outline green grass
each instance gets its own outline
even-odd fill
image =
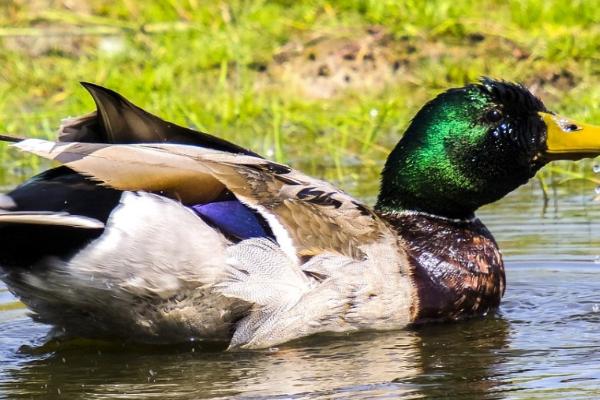
[[[142,3],[130,0],[74,2],[44,1],[0,2],[0,132],[52,138],[61,118],[90,111],[94,104],[77,82],[91,81],[113,88],[143,107],[167,119],[227,138],[271,157],[348,185],[355,179],[362,178],[361,192],[372,193],[377,184],[377,173],[388,151],[401,135],[412,114],[428,99],[445,88],[470,82],[483,75],[520,81],[535,87],[551,109],[589,122],[600,121],[598,77],[600,73],[600,8],[591,1],[526,0],[480,2],[465,0],[440,1],[350,0],[331,1],[253,0],[239,1],[167,0]],[[19,157],[4,146],[0,148],[0,183],[19,173],[29,174],[40,167],[38,159]],[[359,60],[344,64],[344,46],[371,44],[369,30],[379,32],[385,39],[377,44],[371,62],[359,51]],[[365,77],[365,84],[333,85],[333,93],[314,94],[334,81],[336,71],[347,69],[357,65]],[[554,172],[595,180],[588,162],[556,165]],[[392,65],[399,67],[395,73],[386,73],[384,83],[378,82],[380,71],[389,71]],[[318,77],[317,66],[327,65],[325,76]],[[372,64],[382,69],[369,74]]]

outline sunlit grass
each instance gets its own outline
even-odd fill
[[[485,75],[524,82],[536,88],[550,109],[591,122],[600,121],[599,101],[600,7],[589,1],[490,1],[448,0],[427,2],[384,0],[299,1],[238,0],[209,2],[198,0],[135,2],[126,0],[105,2],[95,0],[67,7],[61,2],[38,2],[35,9],[27,2],[0,3],[0,131],[26,136],[52,137],[61,118],[88,112],[94,104],[77,82],[92,81],[117,90],[137,104],[169,120],[220,135],[280,161],[293,163],[310,173],[327,174],[327,178],[347,183],[360,174],[376,183],[377,173],[388,151],[400,137],[411,116],[428,99],[447,87],[461,85]],[[401,62],[401,70],[385,83],[361,86],[342,88],[330,96],[309,96],[295,80],[280,71],[276,57],[292,43],[307,43],[316,38],[325,38],[317,45],[326,58],[329,51],[337,52],[336,37],[359,41],[374,25],[389,35],[390,53],[376,62]],[[35,170],[40,162],[32,157],[16,157],[4,146],[0,147],[1,174]],[[583,179],[594,179],[589,162],[557,165],[553,171],[569,177],[579,173]]]

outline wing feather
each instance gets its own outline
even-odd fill
[[[186,204],[196,204],[213,200],[225,188],[232,192],[239,200],[282,225],[291,239],[298,256],[310,256],[324,252],[335,252],[360,259],[363,255],[360,247],[374,242],[390,231],[387,225],[366,206],[330,184],[310,177],[283,165],[255,157],[190,146],[170,144],[143,144],[119,145],[84,143],[57,143],[34,139],[29,139],[14,145],[20,149],[58,161],[81,173],[94,178],[115,189],[157,192],[179,200]]]
[[[32,211],[22,212],[16,211],[18,212],[0,212],[0,224],[10,223],[13,224],[51,225],[85,229],[103,229],[105,224],[96,219],[88,217],[76,215],[72,215],[64,212],[38,212]]]
[[[79,142],[59,143],[37,139],[28,139],[13,145],[18,148],[45,158],[57,161],[84,175],[95,178],[106,185],[119,190],[142,191],[156,192],[185,202],[198,204],[208,202],[219,196],[224,188],[223,184],[213,177],[209,171],[193,159],[142,145],[116,145],[96,143],[83,143]],[[189,147],[185,146],[170,145],[176,147]]]

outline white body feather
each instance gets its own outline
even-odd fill
[[[180,342],[192,338],[225,339],[229,337],[230,323],[249,306],[214,293],[210,286],[224,278],[225,252],[228,241],[219,233],[207,225],[189,209],[172,200],[152,194],[124,192],[120,205],[111,215],[104,234],[84,248],[67,262],[54,258],[47,258],[28,272],[11,271],[10,286],[23,301],[36,313],[39,320],[66,327],[69,332],[89,336],[103,336],[110,335],[130,337],[135,340],[155,342]]]

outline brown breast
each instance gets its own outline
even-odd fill
[[[483,314],[498,307],[505,288],[505,278],[503,261],[497,245],[492,235],[478,219],[463,221],[450,220],[428,215],[413,213],[386,215],[382,216],[392,224],[407,244],[407,252],[417,294],[413,315],[413,322],[418,323],[434,320],[448,320]]]

